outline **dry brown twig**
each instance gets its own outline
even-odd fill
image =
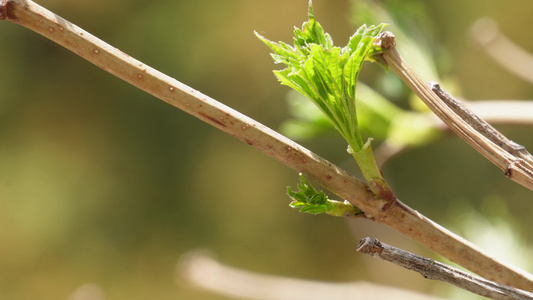
[[[477,100],[475,101],[463,101],[467,107],[471,109],[477,116],[491,124],[498,125],[533,126],[533,101],[513,100]],[[387,138],[374,150],[374,155],[380,167],[388,160],[409,148],[393,142],[391,144]],[[443,123],[444,122],[433,114],[428,117],[435,127],[442,131],[448,131],[450,128]]]
[[[401,249],[383,243],[378,240],[367,237],[362,239],[357,249],[358,252],[371,255],[393,263],[407,269],[415,271],[419,273],[425,278],[447,282],[463,289],[482,296],[497,300],[529,300],[533,299],[533,293],[528,292],[492,282],[488,280],[476,277],[460,270],[428,258],[422,257]]]
[[[66,20],[29,0],[1,0],[0,5],[0,19],[4,19],[28,28],[61,45],[108,72],[168,103],[247,143],[321,185],[364,211],[366,218],[390,227],[462,266],[486,278],[504,284],[527,290],[533,291],[533,279],[532,275],[489,256],[476,246],[445,229],[399,201],[387,210],[383,210],[384,201],[378,199],[369,191],[368,186],[348,173],[308,150],[265,126],[127,55]],[[515,162],[513,169],[506,164],[513,172],[512,178],[521,178],[520,165]],[[423,88],[434,97],[437,96],[422,82]],[[393,68],[401,75],[402,68]],[[415,91],[419,91],[421,87],[415,86]]]
[[[498,142],[488,136],[486,132],[482,133],[480,128],[475,128],[475,122],[471,123],[465,115],[461,116],[458,113],[458,107],[451,104],[452,101],[446,100],[446,95],[433,88],[421,79],[401,57],[396,49],[394,35],[389,32],[384,32],[380,38],[381,45],[385,49],[389,49],[382,56],[389,67],[397,73],[400,77],[435,114],[453,131],[466,142],[490,161],[504,171],[505,175],[516,182],[533,191],[533,160],[530,154],[518,155],[514,152],[509,150],[506,143],[497,144]],[[457,103],[461,103],[457,99],[453,99]],[[485,124],[480,126],[487,128]],[[496,133],[495,129],[491,128]]]
[[[433,92],[440,98],[443,103],[453,110],[453,112],[481,135],[511,155],[528,162],[529,164],[533,163],[533,156],[527,151],[525,147],[510,140],[503,135],[487,122],[474,113],[461,101],[455,98],[441,88],[439,84],[435,82],[430,82],[428,84]]]

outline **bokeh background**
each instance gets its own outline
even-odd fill
[[[357,254],[354,249],[361,237],[372,236],[399,247],[438,259],[436,255],[393,231],[368,221],[306,215],[290,209],[284,187],[297,184],[297,174],[259,151],[108,74],[52,42],[20,26],[5,21],[0,23],[0,138],[0,299],[72,299],[79,288],[90,284],[104,294],[106,299],[231,299],[192,287],[175,270],[182,256],[202,248],[223,264],[258,273],[332,282],[368,281],[452,298],[453,289],[391,265]],[[267,49],[253,34],[254,29],[272,40],[291,41],[293,26],[300,26],[307,19],[307,1],[260,1],[228,0],[224,1],[44,0],[38,3],[145,63],[277,130],[288,117],[286,98],[288,88],[279,85],[271,72],[275,67]],[[529,247],[533,241],[532,193],[504,177],[502,172],[453,135],[447,135],[430,144],[406,152],[389,161],[383,170],[401,200],[435,221],[462,234],[497,255],[531,271]],[[468,30],[475,20],[488,16],[495,19],[506,36],[533,53],[533,40],[525,34],[533,19],[533,4],[526,1],[449,1],[390,1],[384,8],[403,2],[415,3],[422,14],[439,62],[439,70],[457,83],[461,95],[469,99],[533,99],[533,86],[501,68],[469,40]],[[316,17],[338,45],[344,45],[355,30],[353,0],[314,0]],[[335,135],[301,143],[320,155],[356,174],[358,170],[345,151],[345,143]],[[533,127],[497,127],[514,140],[533,150]],[[362,79],[372,84],[384,70],[370,65]],[[399,105],[406,100],[390,95]]]

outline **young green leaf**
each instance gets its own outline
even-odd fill
[[[274,72],[282,84],[291,87],[311,100],[327,117],[346,140],[355,152],[365,145],[358,129],[355,98],[356,83],[359,72],[368,54],[377,52],[374,42],[376,38],[385,26],[385,24],[368,27],[363,24],[350,39],[347,46],[342,48],[334,46],[331,36],[325,32],[320,24],[315,20],[313,8],[310,1],[308,16],[309,20],[303,24],[302,29],[295,28],[294,33],[294,45],[290,46],[283,42],[277,43],[271,41],[256,33],[257,37],[262,41],[274,52],[272,56],[275,62],[286,65],[285,69]]]
[[[278,43],[273,42],[256,33],[257,37],[267,45],[274,53],[273,58],[276,63],[282,63],[286,65],[285,69],[274,72],[282,84],[292,88],[308,98],[321,110],[348,143],[348,149],[360,167],[371,188],[380,186],[372,192],[379,197],[384,196],[388,198],[392,193],[386,184],[376,163],[370,145],[371,138],[365,142],[360,134],[357,117],[355,97],[357,78],[365,60],[377,61],[376,56],[382,49],[373,43],[386,25],[372,26],[368,27],[364,25],[357,30],[344,48],[334,46],[331,36],[324,32],[323,28],[315,19],[312,1],[309,1],[308,21],[304,23],[301,30],[297,28],[294,31],[294,45],[290,46],[282,42]],[[330,209],[317,204],[316,209],[301,208],[314,213]],[[375,57],[369,58],[369,53]]]
[[[363,212],[346,201],[343,202],[331,200],[325,195],[323,191],[319,192],[311,186],[304,176],[300,173],[300,182],[297,186],[299,190],[296,192],[292,191],[291,187],[287,187],[287,193],[292,200],[290,206],[294,208],[299,208],[300,212],[304,212],[312,214],[319,214],[324,213],[335,216],[348,216],[352,217],[359,216],[364,216]]]

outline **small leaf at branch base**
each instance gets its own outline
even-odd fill
[[[302,174],[300,174],[300,183],[297,185],[299,190],[296,192],[292,191],[291,187],[287,187],[287,192],[290,198],[293,200],[289,205],[293,208],[299,208],[300,212],[304,212],[312,214],[318,214],[325,213],[334,216],[346,216],[348,217],[363,216],[363,212],[346,201],[343,202],[331,200],[330,201],[323,191],[318,192],[313,188]]]

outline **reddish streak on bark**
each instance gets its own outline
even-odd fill
[[[199,112],[198,114],[203,117],[223,127],[227,127],[226,126],[225,124],[221,122],[217,119],[202,112]]]

